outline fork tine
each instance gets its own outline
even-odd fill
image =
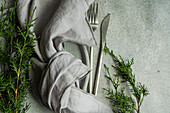
[[[91,4],[87,12],[88,21],[91,23],[91,16],[92,4]]]
[[[94,23],[98,23],[98,3],[96,3],[95,8],[95,12],[94,15],[95,13],[94,19]]]
[[[87,15],[88,21],[92,24],[94,24],[98,22],[98,3],[95,2],[91,4],[88,11],[87,10]]]
[[[91,12],[92,16],[91,14],[92,18],[92,23],[94,23],[95,13],[95,1],[92,5],[92,14]]]

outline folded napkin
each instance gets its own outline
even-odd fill
[[[92,0],[45,0],[18,0],[18,7],[17,11],[19,22],[22,28],[22,29],[26,29],[24,24],[25,20],[30,21],[30,16],[29,12],[33,12],[34,8],[37,7],[34,17],[38,17],[37,23],[30,29],[34,32],[36,28],[40,30],[35,32],[35,37],[40,36],[40,39],[36,43],[35,51],[38,56],[37,58],[32,58],[32,65],[31,70],[29,74],[32,81],[33,93],[41,103],[58,113],[110,113],[113,111],[101,102],[93,95],[87,93],[79,89],[74,86],[75,81],[84,77],[88,74],[90,70],[87,66],[83,64],[81,60],[76,58],[70,53],[64,50],[63,43],[65,41],[69,41],[90,46],[96,46],[96,42],[92,31],[85,17],[85,13],[88,9],[89,5],[94,1]]]

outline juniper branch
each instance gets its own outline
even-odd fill
[[[26,77],[28,75],[29,67],[28,69],[30,58],[31,58],[34,51],[34,43],[37,38],[34,37],[33,32],[34,31],[30,31],[30,28],[35,25],[35,22],[37,18],[33,20],[33,14],[34,16],[35,8],[32,14],[30,14],[32,18],[29,22],[25,21],[26,30],[22,30],[19,25],[17,21],[16,8],[17,6],[15,1],[15,4],[14,9],[10,10],[11,9],[4,10],[4,6],[3,4],[1,8],[0,23],[0,37],[2,37],[0,40],[0,112],[7,113],[24,113],[29,109],[30,105],[30,104],[26,103],[27,95],[29,91],[31,86],[30,84],[30,80]]]
[[[119,82],[113,82],[117,79],[114,79],[110,76],[109,69],[105,64],[104,66],[107,72],[108,76],[107,75],[108,80],[110,80],[116,91],[116,93],[113,92],[113,90],[105,90],[109,93],[107,94],[110,100],[112,100],[113,103],[114,101],[114,106],[116,105],[118,113],[121,112],[121,113],[126,111],[127,112],[132,112],[134,110],[138,113],[140,113],[140,108],[144,99],[144,97],[148,95],[149,93],[149,92],[146,86],[141,84],[140,82],[136,82],[135,78],[135,74],[132,73],[132,69],[131,67],[134,63],[134,59],[129,60],[125,61],[119,54],[119,59],[118,57],[114,55],[113,50],[111,50],[105,45],[105,50],[104,48],[105,54],[109,53],[107,54],[111,55],[115,63],[115,67],[113,64],[112,67],[116,70],[117,74],[114,76],[122,78],[124,83],[125,82],[128,83],[130,88],[130,91],[132,94],[136,99],[137,106],[136,108],[134,102],[132,98],[125,95],[124,90],[125,89],[121,89],[121,92],[117,93],[118,86],[120,85]]]

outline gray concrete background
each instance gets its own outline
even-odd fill
[[[101,21],[107,13],[111,13],[111,19],[108,30],[107,39],[107,43],[109,48],[113,49],[116,55],[120,55],[125,58],[131,59],[133,56],[134,60],[133,71],[136,75],[137,81],[142,83],[146,85],[150,91],[150,95],[146,97],[141,108],[141,113],[169,113],[170,111],[170,68],[170,32],[170,0],[97,0],[100,6],[99,13],[99,21]],[[109,106],[110,106],[109,101],[105,98],[106,92],[101,88],[105,88],[109,87],[109,84],[104,76],[104,68],[102,68],[100,83],[97,98],[98,98]],[[41,105],[29,94],[29,102],[31,102],[31,107],[27,113],[54,113]],[[78,49],[77,45],[70,43],[66,43],[66,49],[71,52],[77,57],[79,57]],[[112,63],[112,60],[107,54],[103,60],[103,65],[105,62],[109,67]],[[98,44],[99,42],[99,28],[95,33]],[[98,49],[97,47],[94,49],[95,53],[94,58],[97,59],[98,53]],[[96,65],[96,59],[93,64]]]
[[[133,71],[136,75],[137,81],[146,84],[150,92],[150,96],[146,97],[141,108],[141,113],[169,113],[170,111],[170,69],[170,9],[170,0],[99,0],[100,8],[100,18],[103,18],[107,12],[111,13],[111,20],[108,32],[107,39],[108,46],[113,49],[116,55],[120,55],[124,57],[129,59],[133,57],[135,62],[133,66]],[[98,97],[104,101],[103,97],[104,93],[101,87],[106,87],[107,83],[102,75],[101,80],[99,92],[100,95]],[[104,56],[104,63],[110,65],[111,58],[110,60],[108,56]],[[97,32],[97,37],[99,34]]]
[[[100,6],[99,13],[99,21],[101,21],[107,13],[111,13],[111,19],[108,30],[107,37],[107,43],[109,48],[113,49],[116,55],[120,55],[125,58],[129,59],[134,58],[133,72],[136,74],[137,81],[142,83],[146,85],[150,91],[150,95],[146,97],[142,105],[141,109],[141,113],[169,113],[170,111],[170,65],[170,0],[97,0]],[[109,101],[105,98],[106,92],[101,88],[105,88],[110,87],[104,75],[104,68],[102,68],[100,83],[98,94],[97,98],[109,105]],[[29,113],[52,113],[41,106],[30,97],[30,101],[32,102],[32,106],[28,112]],[[80,56],[76,53],[77,46],[72,43],[68,47],[76,57]],[[112,59],[107,55],[103,58],[103,63],[107,64],[109,67],[112,63]],[[95,33],[98,44],[99,42],[99,28]],[[95,53],[94,58],[97,59],[98,53],[98,49],[97,47],[94,49]],[[94,65],[96,65],[96,61],[95,59]],[[72,47],[72,49],[69,48]]]

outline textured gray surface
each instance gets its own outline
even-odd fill
[[[130,58],[134,57],[135,64],[133,66],[133,71],[136,75],[136,79],[142,83],[146,84],[150,92],[149,96],[145,98],[141,110],[142,113],[168,113],[170,110],[170,83],[169,85],[170,77],[170,51],[169,53],[170,47],[170,0],[95,0],[99,2],[100,7],[99,12],[100,10],[99,16],[100,22],[107,13],[111,13],[111,19],[108,31],[107,37],[107,41],[109,48],[113,49],[116,55],[121,55],[122,57],[130,59]],[[108,87],[108,83],[104,77],[104,69],[102,68],[101,78],[98,93],[98,98],[102,101],[109,105],[109,102],[105,98],[105,93],[102,88],[104,87]],[[29,113],[53,113],[42,106],[29,95],[30,97],[29,101],[33,104],[30,105],[32,106],[28,112]],[[66,48],[78,57],[79,55],[75,52],[78,49],[76,45],[72,44],[67,44]],[[112,65],[110,56],[104,56],[104,61],[102,62],[108,65]],[[97,46],[94,50],[95,54],[94,58],[97,59],[98,53],[98,49]],[[98,28],[96,32],[95,32],[98,43],[99,43],[99,30]],[[96,59],[94,64],[96,65]]]

